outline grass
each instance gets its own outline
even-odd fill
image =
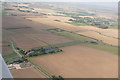
[[[66,23],[77,26],[91,26],[91,23],[87,24],[89,23],[86,24],[84,23],[72,22],[66,22]],[[108,28],[118,29],[118,28],[117,24],[116,26],[109,26]],[[98,27],[99,29],[99,26],[95,26]],[[103,27],[104,29],[104,26]]]
[[[17,58],[19,58],[19,57],[16,53],[13,53],[9,54],[3,55],[4,60],[7,62],[12,61]]]
[[[116,24],[116,26],[111,26],[108,28],[116,29],[120,29],[120,26],[119,28]]]
[[[110,52],[116,54],[118,54],[118,47],[111,46],[105,45],[99,45],[87,44],[80,44],[80,45],[93,48],[100,50],[107,51],[105,52]]]
[[[87,24],[74,22],[68,22],[66,23],[78,26],[89,26]]]
[[[61,36],[63,36],[75,41],[79,41],[83,42],[88,41],[97,41],[92,39],[91,39],[82,35],[76,34],[72,32],[66,31],[58,32],[54,30],[48,30],[54,34]]]
[[[73,13],[68,13],[62,12],[58,12],[56,13],[64,14],[70,17],[83,16],[96,16],[96,14],[93,14],[85,12]]]
[[[8,53],[4,54],[3,52],[3,57],[5,61],[5,62],[9,62],[15,60],[16,58],[20,58],[13,50],[11,44],[11,37],[10,39],[9,35],[4,34],[4,37],[7,37],[5,39],[7,40],[5,42],[9,43],[10,46],[6,45],[1,47],[8,47],[13,51],[11,53],[7,54]],[[15,42],[14,43],[15,45]]]
[[[53,30],[46,30],[49,31],[54,34],[59,36],[63,36],[73,41],[65,43],[63,43],[51,45],[47,45],[48,48],[49,47],[63,47],[75,45],[82,43],[86,43],[86,41],[90,42],[93,41],[98,43],[97,39],[96,39],[86,36],[79,34],[74,33],[67,31],[58,32],[54,29],[55,30],[51,29]],[[36,48],[32,48],[35,49],[42,48],[40,47],[34,47]],[[47,46],[42,46],[42,47],[46,47]],[[100,43],[100,42],[99,41],[99,43]]]
[[[32,58],[44,56],[56,54],[63,53],[63,51],[61,52],[51,53],[39,55],[30,57],[27,59]]]
[[[51,29],[53,30],[47,30],[54,34],[66,37],[72,40],[75,40],[72,42],[61,44],[57,44],[54,46],[61,47],[75,45],[80,44],[78,45],[83,45],[84,46],[93,48],[105,51],[113,53],[118,54],[118,47],[116,46],[112,46],[106,43],[104,43],[98,40],[87,36],[81,35],[67,31],[63,31],[59,32],[55,29]],[[97,43],[98,44],[89,43],[92,41]]]
[[[12,15],[6,12],[2,12],[2,15]]]
[[[73,41],[71,42],[65,43],[52,45],[53,46],[61,48],[61,47],[65,47],[75,45],[82,43],[79,41]]]
[[[46,46],[42,46],[43,47],[56,47],[60,48],[69,46],[76,45],[82,43],[79,41],[73,41],[71,42],[63,43],[51,45]],[[40,47],[31,48],[34,49],[38,49],[42,47],[40,46]],[[43,55],[38,55],[41,56],[52,55],[50,54],[47,54]],[[57,53],[62,53],[60,52],[59,52]],[[56,52],[55,54],[57,54]],[[35,57],[37,57],[36,55]]]

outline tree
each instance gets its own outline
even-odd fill
[[[52,78],[52,80],[59,80],[59,78],[57,78],[57,77],[53,75]]]
[[[65,79],[61,76],[56,77],[56,76],[53,75],[52,78],[52,80],[63,80]]]
[[[59,75],[59,80],[64,80],[64,78],[63,77]]]

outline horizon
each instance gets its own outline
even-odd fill
[[[3,2],[119,2],[119,0],[99,0],[101,1],[95,0],[0,0]]]

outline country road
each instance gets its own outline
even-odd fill
[[[45,73],[43,72],[45,71],[40,70],[38,67],[33,64],[32,64],[37,71],[38,71],[47,78],[52,78]]]
[[[11,41],[11,46],[14,52],[17,53],[18,56],[21,57],[23,56],[15,49],[14,44],[11,40],[10,43]]]
[[[35,65],[29,60],[28,60],[33,66],[34,68],[42,74],[47,78],[52,78],[50,76],[46,74],[47,72],[43,69],[41,67],[41,69]],[[11,46],[13,50],[19,57],[23,57],[15,48],[14,44],[11,40],[10,43],[11,41]]]

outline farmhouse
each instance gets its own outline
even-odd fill
[[[10,64],[9,66],[8,64],[8,69],[21,69],[20,64]]]
[[[59,49],[58,49],[54,48],[56,49],[51,49],[45,50],[45,53],[54,53],[59,52]]]
[[[25,53],[27,54],[25,55],[28,55],[35,52],[36,51],[30,51]]]
[[[14,69],[21,69],[27,67],[31,67],[33,65],[31,63],[27,62],[23,62],[19,64],[12,64],[6,65],[9,67],[7,68],[11,70]]]

